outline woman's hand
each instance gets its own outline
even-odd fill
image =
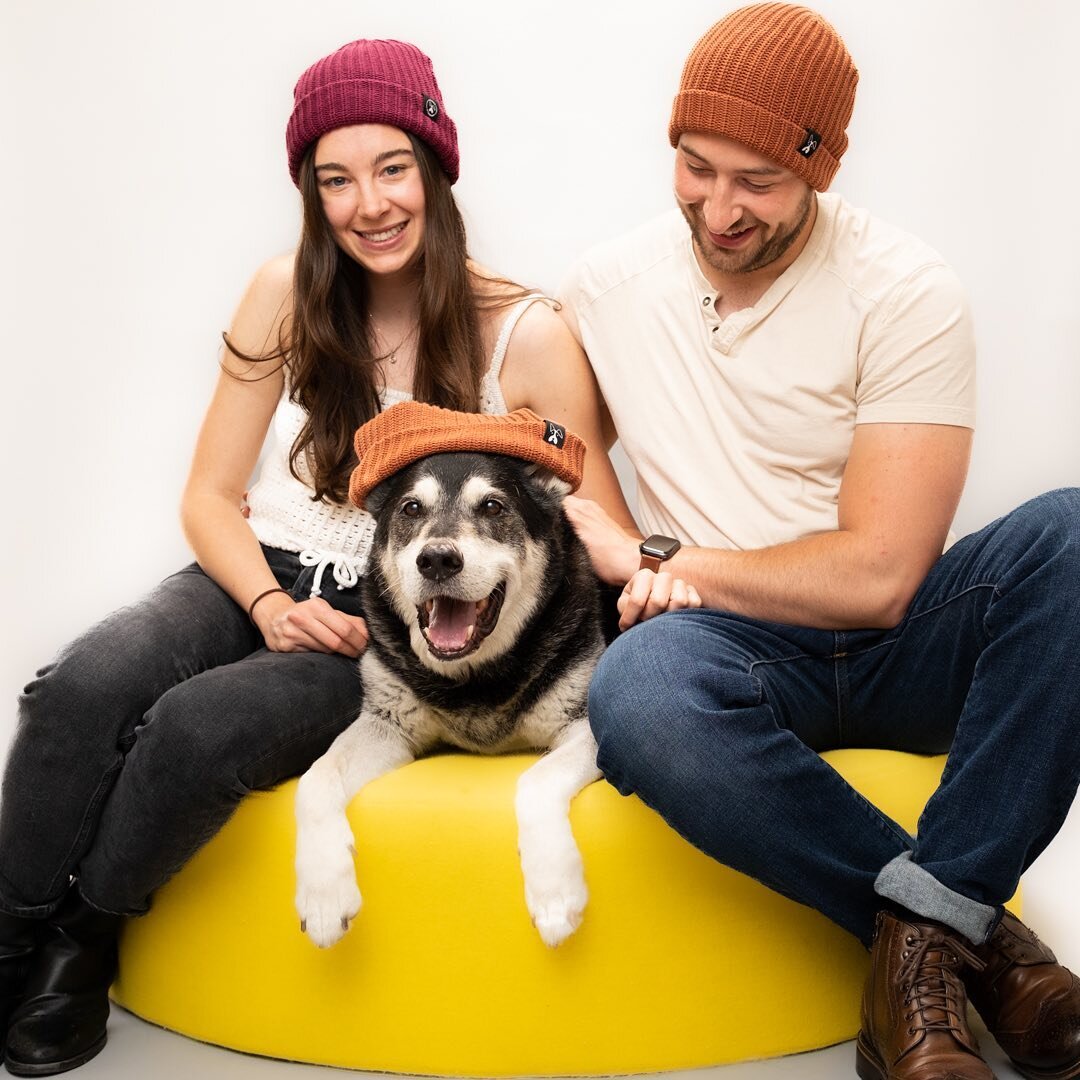
[[[349,615],[334,608],[324,599],[317,597],[298,602],[286,593],[271,593],[257,604],[253,617],[264,638],[267,648],[276,652],[294,652],[311,651],[329,654],[337,653],[353,658],[359,657],[367,646],[369,634],[363,617]]]
[[[630,578],[617,602],[617,609],[620,615],[619,625],[620,631],[625,631],[637,622],[644,621],[659,614],[684,608],[699,608],[702,604],[700,597],[693,586],[665,571],[657,573],[648,569],[640,569]]]
[[[607,584],[621,585],[629,580],[638,568],[640,561],[639,545],[642,537],[621,526],[596,502],[571,495],[564,498],[563,507],[575,531],[586,547],[597,575]]]

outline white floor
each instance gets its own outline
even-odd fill
[[[148,1024],[114,1006],[109,1029],[110,1040],[103,1053],[71,1076],[84,1080],[143,1080],[152,1073],[154,1080],[332,1080],[336,1076],[350,1075],[374,1078],[379,1074],[367,1074],[253,1057],[202,1044]],[[663,1074],[665,1080],[795,1080],[833,1080],[854,1076],[854,1043],[848,1042],[819,1051],[783,1058],[687,1072]],[[1018,1076],[983,1029],[975,1024],[985,1056],[1000,1080],[1017,1080]]]

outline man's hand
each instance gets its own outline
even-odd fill
[[[693,586],[665,571],[658,573],[648,569],[640,569],[630,578],[617,602],[617,609],[620,615],[619,628],[623,632],[637,622],[644,621],[659,614],[684,608],[699,608],[702,604],[701,598]]]
[[[640,561],[639,545],[642,538],[617,524],[596,502],[568,495],[564,500],[563,507],[574,529],[586,547],[597,575],[607,584],[623,585],[637,572]]]
[[[276,652],[294,652],[311,651],[329,654],[337,653],[353,658],[359,657],[368,644],[368,631],[363,617],[349,615],[335,609],[326,601],[318,596],[297,603],[288,594],[274,593],[260,602],[255,611],[255,620],[264,638],[267,648]]]

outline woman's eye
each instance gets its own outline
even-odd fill
[[[414,518],[419,516],[421,511],[420,503],[416,500],[408,500],[401,505],[400,512],[405,516]]]
[[[337,176],[329,177],[321,181],[323,187],[331,189],[338,189],[346,185],[348,181],[345,177]]]
[[[483,501],[480,506],[481,513],[489,517],[499,516],[505,509],[501,502],[493,498],[490,498]]]

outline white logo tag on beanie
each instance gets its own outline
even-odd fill
[[[544,441],[560,449],[564,444],[566,436],[566,432],[565,428],[549,420],[545,420],[545,426]]]
[[[439,106],[435,100],[425,95],[423,102],[423,110],[430,119],[435,119],[439,113]]]
[[[798,147],[798,152],[806,158],[810,158],[820,146],[822,138],[814,129],[806,128],[806,138],[802,144]]]

